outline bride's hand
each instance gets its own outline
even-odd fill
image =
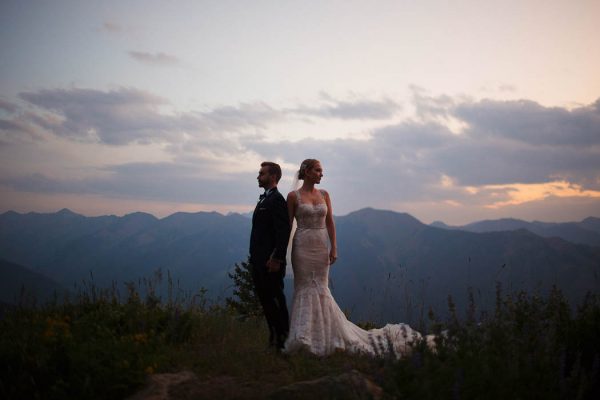
[[[329,255],[329,259],[330,265],[334,264],[336,261],[338,257],[337,256],[337,250],[336,248],[332,248],[330,251]]]

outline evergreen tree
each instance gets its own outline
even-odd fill
[[[247,261],[234,264],[234,271],[227,274],[233,281],[234,286],[233,297],[226,298],[226,302],[227,306],[238,314],[245,318],[262,315],[262,307],[257,296],[255,291],[251,273],[252,265]]]

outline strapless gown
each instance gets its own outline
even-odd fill
[[[291,257],[294,280],[294,292],[290,323],[290,331],[283,352],[290,353],[303,349],[317,355],[327,355],[339,350],[380,356],[393,354],[398,359],[410,352],[412,342],[421,338],[421,334],[406,324],[388,324],[383,328],[367,330],[361,328],[349,321],[332,296],[328,286],[329,266],[329,241],[325,221],[327,210],[326,202],[316,205],[301,202],[300,193],[296,191],[298,201],[296,213],[297,228],[293,238]]]

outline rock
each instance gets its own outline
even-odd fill
[[[192,371],[182,371],[177,373],[166,373],[149,375],[146,387],[134,395],[128,398],[128,400],[162,400],[173,399],[170,395],[172,388],[180,386],[185,383],[190,383],[198,379]]]
[[[284,387],[274,388],[270,381],[241,381],[237,378],[229,376],[215,376],[201,381],[192,371],[184,371],[173,373],[154,374],[149,376],[146,386],[136,394],[128,398],[128,400],[188,400],[217,399],[221,400],[236,399],[265,399],[278,400],[323,399],[378,400],[384,397],[383,389],[365,376],[356,370],[335,376],[328,376],[314,380],[299,382]]]
[[[383,389],[358,371],[353,371],[336,376],[328,376],[309,381],[299,382],[277,389],[267,397],[271,400],[330,399],[375,400],[383,398]]]
[[[227,376],[223,375],[211,377],[201,380],[191,371],[184,371],[176,373],[167,373],[150,375],[145,387],[127,400],[212,400],[217,399],[221,400],[238,399],[250,400],[253,399],[263,399],[265,396],[265,390],[269,391],[272,385],[261,382],[244,382],[235,377]]]

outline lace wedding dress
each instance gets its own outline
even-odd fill
[[[297,228],[292,243],[292,267],[294,275],[294,292],[289,335],[283,350],[288,353],[303,349],[318,355],[327,355],[339,350],[376,355],[394,354],[397,358],[410,353],[410,343],[422,337],[419,333],[406,324],[389,324],[380,329],[364,330],[348,320],[333,298],[328,286],[329,264],[329,241],[325,221],[327,206],[324,201],[317,205],[301,202],[300,191],[296,191],[297,204],[296,213]]]

